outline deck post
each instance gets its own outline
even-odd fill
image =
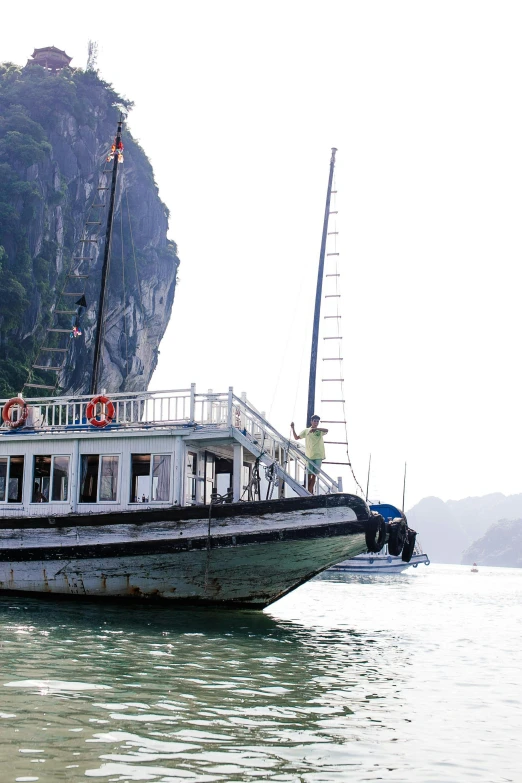
[[[71,462],[70,498],[71,502],[71,512],[76,513],[77,511],[78,499],[80,490],[78,478],[80,474],[80,469],[79,440],[77,437],[73,442],[73,452]]]
[[[243,458],[243,446],[239,443],[234,443],[233,450],[233,501],[237,502],[241,499],[241,494]]]
[[[184,455],[184,445],[181,436],[175,436],[174,451],[174,465],[173,488],[173,505],[182,505],[183,497]]]
[[[207,424],[211,424],[212,422],[212,415],[213,401],[212,399],[213,391],[212,389],[208,389],[207,396],[207,417],[205,423]]]
[[[190,410],[189,414],[190,422],[195,422],[195,390],[196,386],[195,383],[191,383],[190,390]]]
[[[228,404],[227,423],[228,427],[233,427],[233,418],[232,414],[233,406],[233,387],[231,386],[228,390]]]

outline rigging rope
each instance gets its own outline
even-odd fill
[[[210,562],[211,542],[211,530],[212,508],[212,495],[209,506],[208,528],[207,535],[206,557],[205,574],[204,586],[206,591],[208,583],[208,574]]]
[[[343,361],[341,347],[341,314],[339,310],[340,288],[339,255],[337,245],[337,238],[338,234],[337,225],[337,218],[335,217],[333,223],[333,249],[334,255],[329,257],[335,259],[334,268],[336,314],[335,318],[337,334],[337,355],[339,371],[340,397],[342,408],[342,420],[344,423],[345,445],[346,458],[355,484],[364,498],[365,493],[354,471],[349,452],[349,444],[346,411],[344,379],[343,378]],[[337,190],[335,176],[334,174],[334,180],[332,194],[334,196],[333,203],[333,211],[337,216]]]
[[[136,279],[136,284],[139,296],[143,320],[145,322],[146,317],[142,299],[140,282],[138,274],[136,255],[134,242],[132,228],[132,224],[130,216],[130,210],[128,198],[128,190],[126,187],[125,192],[125,196],[126,200],[130,234],[134,263]]]

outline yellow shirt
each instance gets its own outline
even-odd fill
[[[325,452],[323,436],[323,432],[310,428],[306,428],[299,434],[299,438],[305,438],[305,452],[308,459],[314,460],[318,459],[322,461],[325,457]]]

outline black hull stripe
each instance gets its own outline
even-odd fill
[[[137,541],[105,544],[86,544],[82,546],[14,548],[0,550],[0,562],[14,562],[91,559],[104,559],[124,557],[171,554],[208,549],[209,539],[205,536],[181,538],[173,539],[135,542]],[[290,529],[265,531],[254,533],[244,533],[233,535],[210,536],[210,549],[222,549],[234,547],[283,541],[300,541],[358,535],[365,535],[365,524],[361,521],[342,522]]]
[[[90,527],[122,524],[127,525],[132,524],[141,525],[153,522],[185,522],[193,520],[208,520],[210,510],[210,506],[194,506],[142,509],[138,507],[132,510],[103,513],[75,513],[62,516],[56,515],[42,515],[10,517],[1,517],[0,522],[0,529],[18,530],[41,528],[50,525],[57,527]],[[257,517],[269,514],[302,512],[343,507],[351,509],[360,522],[369,518],[369,510],[365,502],[357,496],[343,493],[327,495],[290,498],[286,499],[217,505],[212,507],[211,516],[213,520],[241,517]]]

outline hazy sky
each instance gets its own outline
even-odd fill
[[[170,236],[177,241],[182,262],[172,317],[151,388],[182,388],[194,381],[199,389],[244,391],[285,435],[291,419],[304,426],[314,290],[331,146],[338,147],[337,181],[346,393],[351,457],[362,482],[372,453],[372,495],[400,503],[404,460],[408,462],[407,507],[428,494],[452,499],[495,491],[522,492],[521,374],[520,370],[522,214],[522,5],[512,2],[371,2],[271,2],[220,2],[76,3],[54,2],[2,7],[2,59],[24,64],[34,48],[52,44],[67,51],[76,66],[85,66],[88,38],[99,41],[99,74],[136,103],[128,123],[153,162],[161,196],[171,211]]]

